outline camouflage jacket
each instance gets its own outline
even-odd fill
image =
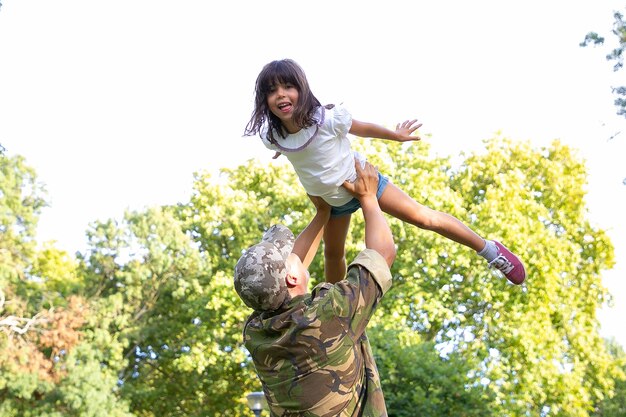
[[[385,260],[375,251],[367,249],[358,255],[348,268],[346,279],[333,285],[326,283],[318,284],[310,294],[295,297],[279,310],[271,312],[255,312],[248,319],[244,328],[244,343],[250,353],[263,388],[272,416],[332,417],[343,416],[387,416],[379,375],[365,331],[367,325],[379,300],[391,285],[391,275]]]

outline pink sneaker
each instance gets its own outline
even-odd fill
[[[498,256],[488,264],[493,267],[501,271],[510,282],[516,285],[520,285],[524,282],[526,275],[524,266],[520,259],[499,242],[498,241],[494,241],[498,249]]]

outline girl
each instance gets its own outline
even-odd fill
[[[324,231],[325,276],[328,282],[334,283],[344,278],[346,270],[345,255],[345,244],[352,213],[360,208],[358,200],[354,198],[341,186],[345,180],[352,181],[356,180],[355,158],[364,163],[364,157],[351,150],[348,134],[364,137],[385,139],[401,142],[421,140],[419,136],[412,135],[421,125],[412,120],[397,124],[395,131],[375,124],[354,120],[349,112],[340,106],[322,106],[310,89],[304,72],[297,63],[289,59],[269,62],[257,77],[255,91],[255,108],[243,135],[248,136],[259,134],[265,146],[276,152],[274,159],[283,152],[292,164],[302,184],[309,195],[321,197],[332,206],[331,217]],[[430,230],[473,249],[488,261],[490,266],[500,270],[510,282],[519,286],[525,279],[525,268],[521,261],[500,242],[484,239],[451,215],[433,210],[415,201],[386,178],[379,174],[378,196],[380,208],[389,215],[423,229]]]

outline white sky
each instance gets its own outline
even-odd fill
[[[626,187],[620,183],[626,175],[626,119],[616,116],[610,86],[626,85],[626,69],[615,74],[605,56],[616,43],[611,32],[613,11],[625,9],[623,0],[587,1],[348,1],[282,2],[261,0],[217,2],[190,0],[177,2],[158,0],[2,0],[0,11],[0,142],[11,155],[22,154],[47,186],[51,207],[45,210],[40,221],[39,240],[57,240],[57,246],[72,252],[85,248],[85,231],[91,221],[122,217],[123,211],[189,200],[194,172],[238,165],[253,157],[272,160],[258,139],[241,137],[252,110],[253,83],[262,66],[273,59],[293,58],[304,67],[315,95],[324,103],[345,103],[356,119],[392,126],[404,119],[419,117],[435,153],[450,154],[482,149],[482,141],[500,131],[508,137],[544,145],[557,138],[581,151],[590,171],[588,199],[592,223],[608,231],[616,247],[617,266],[603,278],[615,297],[615,306],[600,311],[604,336],[615,336],[626,347],[626,333],[621,322],[626,315],[626,220]],[[606,35],[607,45],[600,49],[578,47],[587,32],[594,30]]]

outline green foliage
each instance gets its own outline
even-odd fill
[[[611,389],[616,369],[599,336],[596,310],[609,296],[601,282],[600,272],[613,266],[613,248],[606,234],[588,223],[584,201],[585,167],[570,149],[555,141],[549,148],[534,150],[528,144],[497,138],[486,143],[486,152],[468,156],[455,168],[446,160],[429,160],[412,146],[392,145],[376,150],[382,172],[393,173],[390,178],[407,193],[432,208],[452,214],[486,237],[501,240],[525,260],[529,281],[521,287],[512,286],[491,271],[473,251],[426,231],[392,220],[391,224],[399,249],[393,269],[394,285],[381,304],[380,322],[399,322],[420,333],[425,341],[454,347],[453,352],[479,364],[472,372],[471,384],[486,383],[496,396],[492,406],[497,415],[587,415],[599,393]],[[352,241],[361,241],[361,220],[355,216]]]
[[[38,216],[47,204],[45,200],[45,187],[36,181],[36,174],[34,170],[26,165],[24,159],[19,156],[11,157],[0,154],[0,289],[10,283],[18,286],[10,288],[20,292],[26,291],[22,284],[29,272],[29,264],[28,260],[32,258],[36,244],[35,239]],[[14,294],[5,292],[8,297]]]
[[[298,233],[313,216],[313,208],[291,168],[280,160],[264,165],[252,160],[236,169],[224,169],[218,178],[198,172],[189,203],[126,213],[123,219],[94,223],[88,231],[89,250],[74,260],[49,244],[37,249],[33,238],[37,216],[45,204],[42,187],[20,159],[2,157],[0,215],[0,274],[0,323],[16,322],[16,326],[0,325],[0,416],[249,416],[244,394],[261,389],[242,341],[242,324],[250,312],[232,289],[232,272],[238,257],[273,223],[284,223]],[[548,148],[534,149],[529,144],[498,138],[485,142],[485,152],[462,156],[460,162],[430,156],[428,146],[355,140],[356,146],[398,186],[421,203],[456,216],[484,236],[501,240],[526,261],[528,283],[514,287],[494,272],[473,251],[438,235],[389,218],[399,252],[392,270],[394,284],[379,306],[368,332],[377,356],[390,415],[463,416],[614,416],[621,408],[618,397],[623,391],[623,360],[599,337],[596,310],[610,297],[601,282],[601,272],[613,266],[613,248],[605,232],[588,223],[585,202],[586,167],[571,149],[555,141]],[[350,259],[363,248],[363,219],[359,211],[354,215],[346,247]],[[323,256],[318,256],[310,268],[314,283],[323,277]]]
[[[46,244],[42,250],[36,249],[35,234],[38,216],[46,204],[44,187],[37,182],[34,170],[26,165],[21,157],[0,156],[0,416],[39,417],[107,416],[126,417],[128,407],[120,400],[116,390],[116,374],[114,369],[104,367],[101,358],[94,357],[94,349],[83,326],[91,312],[84,300],[76,295],[82,283],[76,263],[64,253]]]
[[[424,417],[441,416],[478,417],[496,416],[491,407],[493,395],[488,388],[478,383],[473,385],[468,382],[471,371],[470,362],[465,358],[457,354],[453,354],[445,358],[439,355],[433,342],[422,342],[419,334],[408,329],[384,329],[374,328],[369,331],[372,348],[375,353],[377,365],[380,372],[389,415],[396,417],[408,417],[419,416]]]
[[[96,360],[88,345],[81,345],[72,351],[64,363],[65,376],[59,379],[57,383],[42,383],[41,379],[32,374],[24,374],[12,373],[16,378],[8,384],[7,389],[12,395],[7,395],[0,404],[0,416],[41,417],[75,417],[92,416],[131,417],[127,406],[116,397],[116,375],[109,370],[103,368],[100,362]]]
[[[614,339],[610,339],[606,341],[608,351],[620,367],[621,373],[616,377],[614,389],[607,396],[600,398],[595,407],[594,412],[589,415],[593,417],[621,417],[626,415],[626,354],[622,346]]]
[[[606,56],[607,61],[614,61],[613,71],[617,71],[622,69],[624,60],[624,52],[626,49],[626,22],[622,13],[618,11],[613,14],[614,20],[612,32],[617,38],[618,42],[617,46],[610,51]],[[618,110],[617,114],[626,117],[626,86],[613,87],[613,93],[616,94],[615,104]],[[595,46],[604,44],[605,38],[594,32],[589,32],[580,44],[581,47],[585,47],[591,44]]]
[[[245,312],[232,307],[237,298],[232,289],[230,279],[212,265],[213,252],[202,252],[174,213],[185,209],[163,208],[127,214],[121,224],[111,221],[95,225],[89,234],[92,250],[83,260],[89,280],[102,304],[102,313],[108,317],[109,330],[123,345],[123,356],[129,360],[118,370],[122,384],[122,394],[130,400],[132,411],[139,416],[166,415],[170,416],[237,415],[242,411],[229,411],[243,396],[242,388],[251,377],[250,371],[240,365],[247,360],[241,348],[240,323],[245,319]]]

